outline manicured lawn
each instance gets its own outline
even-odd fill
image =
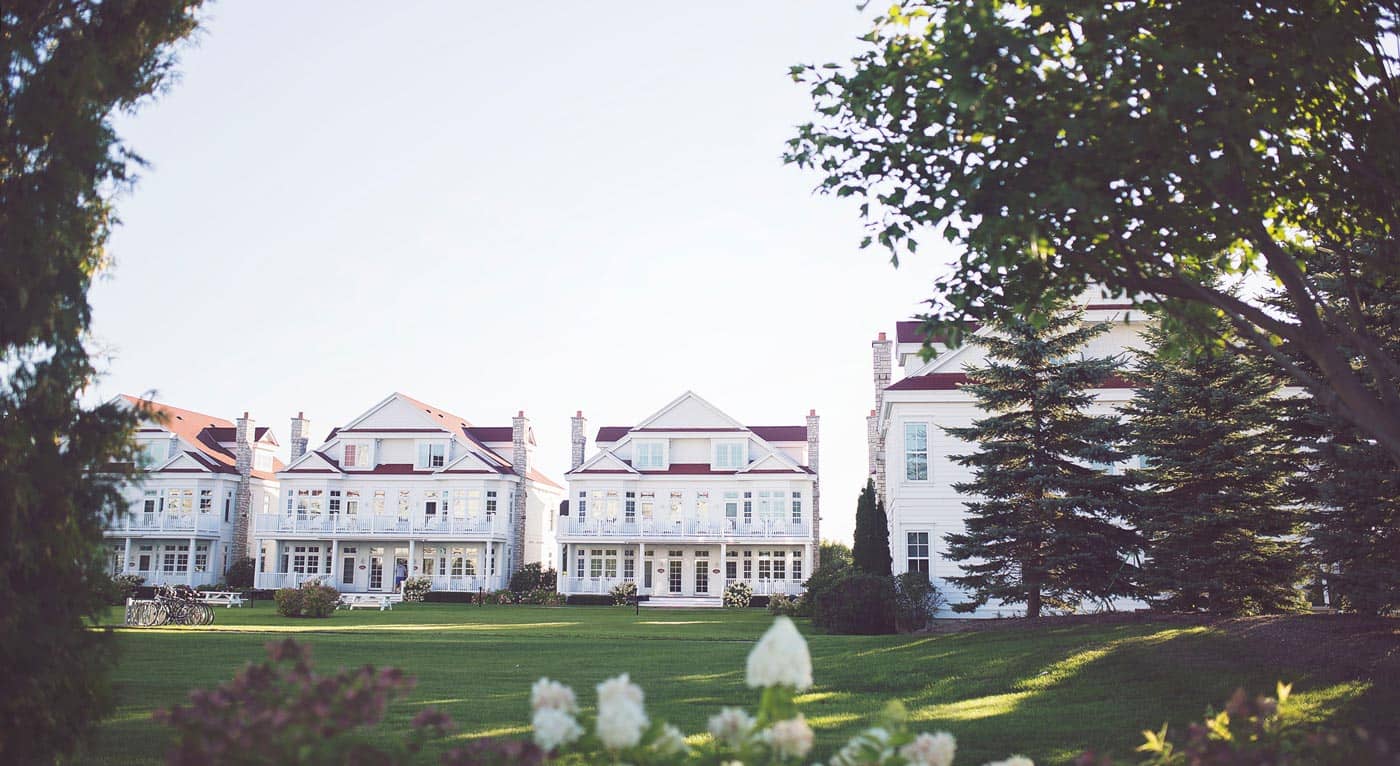
[[[181,702],[190,688],[215,685],[263,654],[264,643],[292,636],[311,645],[318,666],[397,665],[418,678],[418,688],[391,708],[386,726],[401,730],[421,707],[432,704],[446,710],[461,726],[459,736],[526,734],[528,685],[543,674],[574,686],[584,704],[592,704],[594,684],[625,671],[645,689],[648,712],[694,734],[721,705],[753,706],[757,696],[743,685],[744,659],[771,619],[760,610],[642,610],[600,607],[478,607],[450,605],[403,605],[391,612],[341,612],[326,620],[281,619],[265,601],[250,609],[219,609],[213,627],[117,630],[121,656],[115,675],[118,710],[102,727],[96,747],[79,762],[111,764],[156,763],[167,742],[167,733],[149,719],[152,709]],[[1400,706],[1400,691],[1364,680],[1348,681],[1310,663],[1260,658],[1246,642],[1213,628],[1175,624],[1071,625],[920,636],[849,637],[821,635],[799,622],[810,641],[817,687],[799,701],[819,736],[816,758],[824,758],[893,697],[906,702],[920,729],[952,731],[959,739],[959,764],[978,764],[1019,751],[1041,763],[1064,762],[1086,747],[1128,756],[1144,728],[1186,724],[1241,685],[1255,691],[1271,691],[1277,679],[1293,681],[1307,717],[1376,722]],[[120,622],[120,610],[112,610],[107,620]]]

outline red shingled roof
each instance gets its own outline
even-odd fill
[[[122,398],[133,405],[164,416],[163,428],[195,446],[198,452],[184,451],[193,459],[215,472],[237,474],[237,457],[232,451],[221,446],[220,442],[232,441],[236,434],[236,425],[231,421],[153,401],[123,394]],[[251,470],[252,476],[264,479],[276,478],[272,475],[286,466],[274,456],[272,471]],[[269,429],[255,427],[255,439],[260,438]]]
[[[896,340],[900,343],[912,343],[923,344],[926,338],[930,338],[932,343],[946,343],[947,337],[940,334],[929,336],[922,330],[922,320],[908,320],[896,322]],[[982,325],[977,322],[969,322],[967,326],[969,332],[975,331]]]

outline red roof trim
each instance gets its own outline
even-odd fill
[[[338,433],[445,433],[452,434],[451,429],[444,427],[442,428],[373,428],[341,429]]]
[[[805,442],[807,438],[807,429],[805,425],[795,425],[791,426],[747,426],[743,429],[725,428],[651,428],[635,429],[631,427],[621,426],[600,427],[595,438],[595,442],[610,443],[618,441],[629,433],[681,432],[686,433],[725,433],[742,434],[749,432],[767,441]]]

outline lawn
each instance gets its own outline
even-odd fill
[[[645,689],[648,712],[694,734],[721,705],[754,705],[757,696],[744,686],[744,657],[772,619],[759,610],[642,610],[600,607],[480,607],[434,604],[403,605],[390,612],[341,612],[324,621],[279,618],[267,602],[248,609],[219,609],[213,627],[116,630],[121,657],[115,673],[117,710],[101,727],[97,743],[80,763],[139,764],[158,762],[168,734],[149,719],[152,709],[181,702],[190,688],[211,686],[229,678],[247,661],[261,659],[265,643],[291,636],[310,645],[319,667],[395,664],[418,678],[418,688],[391,708],[386,727],[401,730],[422,706],[440,706],[460,724],[459,736],[526,735],[528,687],[542,675],[573,685],[586,705],[592,701],[594,684],[625,671]],[[1315,720],[1380,721],[1400,706],[1400,692],[1391,684],[1345,678],[1315,661],[1258,651],[1246,638],[1214,627],[1176,623],[1071,624],[935,635],[856,637],[822,635],[800,621],[813,655],[816,687],[799,701],[819,737],[815,758],[824,758],[847,737],[864,726],[888,699],[902,699],[922,730],[948,729],[959,738],[959,764],[977,764],[1018,751],[1042,763],[1064,763],[1086,747],[1128,756],[1144,728],[1186,724],[1239,686],[1269,692],[1277,679],[1294,681],[1303,715]],[[119,623],[121,610],[113,609],[107,620]]]

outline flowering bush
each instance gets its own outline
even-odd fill
[[[771,615],[797,617],[805,611],[805,593],[794,597],[783,594],[774,594],[769,597],[767,610]]]
[[[628,581],[621,583],[612,587],[610,591],[614,605],[627,605],[631,603],[631,599],[636,598],[638,591],[635,582]]]
[[[507,589],[502,589],[488,595],[488,603],[503,604],[514,604],[519,603],[519,594]]]
[[[189,704],[156,711],[154,718],[176,729],[175,743],[166,758],[171,766],[200,765],[212,763],[389,764],[406,762],[428,740],[444,736],[453,725],[448,717],[429,708],[413,719],[413,729],[404,741],[385,744],[368,729],[382,719],[389,701],[411,689],[415,682],[396,669],[377,670],[369,666],[322,676],[313,671],[309,650],[290,640],[266,645],[269,661],[249,665],[232,680],[212,690],[191,691]]]
[[[525,595],[522,603],[526,603],[534,605],[551,606],[562,606],[565,601],[564,595],[551,588],[547,588],[541,587]]]
[[[730,582],[725,588],[723,595],[723,603],[725,607],[740,608],[746,608],[751,604],[753,593],[752,588],[748,583],[741,581]]]
[[[739,707],[725,707],[708,720],[708,739],[693,746],[675,726],[650,719],[644,707],[644,691],[623,674],[597,685],[597,715],[590,721],[582,717],[573,689],[544,677],[531,688],[532,741],[546,756],[572,763],[621,763],[644,764],[702,763],[800,764],[814,748],[814,732],[796,707],[796,695],[814,685],[808,646],[790,619],[780,616],[749,654],[745,676],[748,687],[762,690],[756,717]],[[955,738],[945,732],[915,734],[907,729],[907,713],[900,703],[892,703],[881,716],[881,725],[858,734],[831,759],[832,766],[863,766],[883,763],[892,766],[951,766],[956,748]],[[1001,766],[1033,766],[1027,758],[1012,758]]]
[[[432,582],[431,577],[421,576],[407,578],[402,584],[401,589],[403,600],[409,602],[422,602],[429,591],[430,593],[432,586]]]
[[[287,617],[307,617],[320,618],[329,617],[334,611],[339,598],[339,592],[334,588],[321,584],[319,580],[309,580],[297,588],[285,588],[277,590],[274,595],[278,613]]]

